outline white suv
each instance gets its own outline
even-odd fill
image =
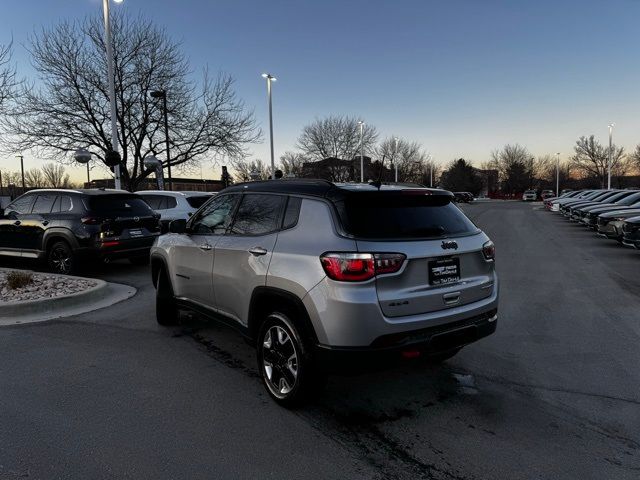
[[[165,231],[170,221],[181,219],[188,220],[192,214],[215,194],[206,192],[186,192],[172,191],[150,190],[136,192],[155,212],[161,215],[161,224]]]

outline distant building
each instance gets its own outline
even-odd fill
[[[224,189],[224,182],[221,180],[182,178],[172,178],[173,191],[185,191],[216,192]],[[90,182],[84,182],[84,188],[114,188],[115,184],[113,179],[97,179]],[[157,184],[154,178],[148,178],[141,181],[137,189],[140,190],[153,190],[157,189]],[[168,188],[168,182],[165,177],[165,188]]]
[[[330,157],[316,161],[303,163],[301,176],[307,178],[317,178],[324,179],[335,182],[341,182],[360,181],[360,156],[356,156],[351,160],[344,160],[334,157]],[[367,156],[363,156],[364,168],[364,181],[378,179],[379,171],[375,166],[377,162],[372,162],[371,158]]]

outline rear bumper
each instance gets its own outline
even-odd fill
[[[148,256],[151,248],[157,236],[152,236],[134,239],[122,240],[116,245],[102,246],[99,242],[93,247],[82,249],[78,252],[82,257],[103,260],[113,260],[125,258],[130,258]]]
[[[378,337],[369,347],[331,347],[323,345],[317,345],[315,351],[315,358],[319,369],[331,373],[347,373],[371,370],[376,370],[396,365],[409,359],[422,358],[427,358],[432,355],[457,349],[493,334],[497,327],[497,308],[489,312],[449,324]]]

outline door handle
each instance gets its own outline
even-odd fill
[[[21,225],[21,221],[17,220],[12,224],[16,226],[17,226]]]
[[[206,243],[199,245],[199,248],[203,250],[208,251],[212,249],[212,246],[210,244]]]
[[[255,256],[261,256],[267,254],[267,250],[261,247],[254,247],[250,249],[249,252],[250,253]]]

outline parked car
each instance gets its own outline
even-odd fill
[[[537,191],[533,190],[528,190],[523,193],[522,198],[523,201],[536,201],[538,197],[537,195]]]
[[[592,229],[597,229],[599,215],[605,213],[618,210],[640,208],[640,192],[635,192],[614,203],[597,204],[583,209],[584,213],[581,220],[586,226]]]
[[[137,191],[136,193],[157,213],[160,214],[160,219],[163,232],[167,230],[169,222],[173,220],[180,219],[186,220],[199,208],[215,194],[204,192],[186,192],[155,190]]]
[[[553,197],[545,199],[543,203],[545,209],[552,211],[558,211],[560,201],[576,197],[581,195],[582,191],[574,191],[568,192],[563,193],[558,197]]]
[[[567,202],[573,201],[578,199],[583,198],[590,194],[594,192],[593,190],[584,190],[580,191],[569,192],[555,199],[549,199],[544,202],[549,205],[549,210],[553,212],[559,212],[562,205]]]
[[[567,215],[568,213],[567,209],[573,205],[577,205],[582,203],[586,203],[601,196],[605,194],[609,191],[607,190],[590,190],[581,195],[579,195],[573,198],[558,202],[559,206],[559,212],[563,215]]]
[[[617,205],[625,206],[618,203],[624,201],[624,199],[632,195],[635,192],[628,190],[624,190],[615,192],[599,201],[590,202],[570,209],[571,213],[571,219],[575,221],[582,222],[587,213],[587,208]]]
[[[573,191],[572,189],[565,189],[561,190],[560,194],[563,195],[567,193],[569,193]]]
[[[633,247],[640,250],[640,216],[637,216],[626,219],[623,224],[622,229],[623,234],[622,241],[624,245]]]
[[[148,262],[150,248],[160,231],[159,218],[140,197],[134,194],[117,190],[73,190],[44,189],[30,191],[14,200],[0,215],[0,255],[46,261],[52,272],[67,274],[77,271],[81,263],[91,259],[106,260],[126,257],[133,263],[139,264]]]
[[[302,402],[318,392],[327,373],[345,372],[359,365],[383,364],[407,358],[429,357],[440,362],[456,354],[462,347],[496,331],[499,282],[494,268],[495,248],[490,239],[453,204],[453,193],[437,189],[338,184],[320,180],[284,180],[276,182],[253,182],[229,187],[213,198],[188,220],[171,221],[169,234],[159,237],[151,252],[152,277],[156,290],[156,316],[160,325],[176,324],[180,308],[192,309],[238,328],[257,348],[258,369],[268,394],[277,402],[287,407]]]
[[[629,208],[611,211],[598,215],[598,222],[597,233],[601,236],[615,240],[621,243],[623,239],[623,231],[622,229],[625,221],[630,218],[640,216],[640,208],[633,208]]]
[[[540,196],[542,200],[547,200],[545,199],[551,198],[555,196],[555,192],[552,190],[543,190]]]
[[[453,192],[454,196],[454,200],[457,202],[470,203],[474,201],[475,199],[472,193],[468,192]]]

